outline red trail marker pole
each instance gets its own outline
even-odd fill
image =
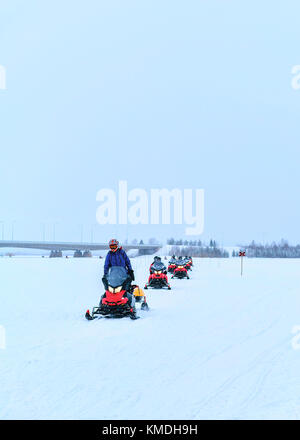
[[[241,277],[243,274],[243,258],[246,254],[246,253],[245,251],[241,251],[240,250],[239,255],[241,258]]]

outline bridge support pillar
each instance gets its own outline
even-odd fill
[[[62,251],[60,250],[51,250],[51,252],[49,258],[61,258],[62,256]]]
[[[73,255],[74,258],[81,258],[83,255],[81,250],[76,250]]]
[[[87,258],[91,258],[92,257],[92,253],[88,250],[85,250],[83,254],[83,257]]]

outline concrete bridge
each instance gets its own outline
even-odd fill
[[[57,242],[35,241],[10,241],[0,240],[0,248],[10,248],[33,249],[46,250],[51,251],[51,255],[61,256],[61,251],[73,251],[78,254],[75,256],[81,256],[80,253],[102,250],[108,250],[109,248],[107,243],[70,242]],[[137,249],[141,255],[144,254],[151,254],[156,252],[163,246],[160,244],[151,245],[137,244],[126,244],[121,246],[127,251],[133,249]]]

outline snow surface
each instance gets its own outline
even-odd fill
[[[101,282],[103,260],[95,259],[2,258],[0,262],[1,289],[0,296],[0,324],[6,329],[6,350],[0,349],[0,419],[197,419],[300,418],[300,350],[293,349],[292,341],[295,336],[292,331],[295,325],[300,325],[300,260],[285,260],[245,259],[245,276],[240,276],[239,259],[197,259],[190,280],[171,280],[172,291],[147,291],[150,312],[139,312],[142,319],[100,320],[89,322],[84,319],[85,310],[97,304],[102,291]],[[146,281],[151,257],[140,257],[132,260],[140,286]]]

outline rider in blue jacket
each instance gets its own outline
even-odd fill
[[[129,259],[125,251],[119,246],[119,242],[113,238],[109,243],[110,250],[107,255],[105,260],[104,269],[104,275],[102,279],[106,291],[108,287],[107,282],[107,275],[110,267],[115,266],[120,266],[124,267],[128,274],[128,278],[127,287],[129,288],[132,280],[134,282],[134,273]]]

